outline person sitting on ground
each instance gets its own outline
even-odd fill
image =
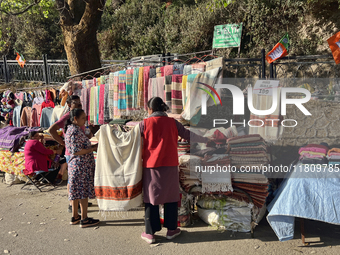
[[[37,131],[30,132],[29,139],[31,139],[27,141],[24,149],[25,161],[25,168],[26,173],[32,173],[36,171],[43,171],[47,172],[50,165],[51,160],[49,159],[49,155],[56,154],[62,154],[62,149],[56,150],[51,150],[46,148],[43,144],[43,135]],[[45,178],[52,183],[53,183],[59,171],[59,169],[54,170]]]
[[[80,227],[84,228],[98,224],[99,220],[87,217],[88,202],[88,198],[95,199],[94,181],[95,162],[93,152],[97,149],[97,145],[91,147],[91,143],[89,139],[80,128],[85,125],[86,119],[85,112],[81,109],[74,109],[70,111],[70,119],[68,119],[65,125],[65,141],[66,147],[70,154],[70,157],[68,165],[69,185],[69,199],[72,204],[72,216],[70,224],[74,225],[80,222]],[[81,216],[78,215],[78,204],[80,201],[81,212]]]
[[[61,128],[63,129],[67,120],[70,118],[70,111],[76,108],[82,109],[82,105],[79,96],[75,95],[73,95],[68,97],[66,102],[70,110],[65,114],[56,122],[50,127],[48,131],[53,138],[61,145],[65,146],[65,143],[63,139],[58,135],[57,131]],[[61,165],[60,174],[62,176],[65,170],[66,172],[67,166],[68,161],[69,163],[70,155],[68,151],[66,147],[65,152],[66,163]],[[69,201],[68,210],[69,213],[72,213],[72,208],[71,201]],[[82,129],[82,130],[85,134],[85,126],[84,126],[80,128]],[[91,132],[88,138],[90,138],[93,136]],[[69,193],[69,184],[67,184],[67,189]],[[89,203],[88,206],[92,206],[92,203]],[[64,131],[64,135],[65,137],[65,133]],[[79,212],[80,214],[80,209]]]

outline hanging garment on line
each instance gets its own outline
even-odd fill
[[[124,115],[126,112],[126,71],[119,71],[119,92],[118,103],[118,107],[119,115]]]
[[[31,107],[25,106],[27,107],[24,107],[22,112],[20,122],[21,126],[25,126],[30,127],[31,123],[31,114],[32,110]]]
[[[53,108],[51,107],[47,107],[43,109],[42,110],[40,121],[40,127],[47,128],[48,128],[52,125],[51,116],[52,118]]]
[[[143,96],[144,100],[144,109],[147,110],[148,94],[148,85],[150,76],[150,72],[151,66],[148,66],[144,67],[144,73],[143,84],[144,86],[143,85],[144,98]]]
[[[134,70],[132,69],[130,69],[126,71],[126,111],[127,115],[131,114],[133,109],[132,106],[133,97],[132,99],[133,92],[133,87],[132,89],[133,83],[133,76]]]
[[[113,119],[114,117],[114,73],[112,72],[110,73],[109,74],[109,102],[108,100],[109,108],[109,115],[110,119]]]
[[[114,73],[114,118],[120,118],[120,116],[118,108],[119,89],[119,73],[118,71]]]
[[[183,75],[172,75],[171,92],[171,105],[172,113],[174,114],[178,114],[182,113],[183,108],[182,99],[182,79]]]
[[[132,109],[135,110],[137,109],[137,104],[138,92],[138,88],[139,72],[139,68],[135,68],[133,74],[132,91]]]
[[[169,108],[170,112],[172,107],[171,104],[171,91],[172,77],[170,74],[169,76],[165,76],[165,80],[164,91],[166,103]]]
[[[61,118],[61,116],[64,110],[64,107],[63,107],[59,105],[54,108],[53,109],[52,115],[51,118],[51,125],[52,125]]]
[[[109,102],[109,76],[107,75],[103,78],[105,79],[104,82],[105,89],[104,90],[104,124],[105,124],[109,123],[110,119]]]
[[[183,64],[174,64],[173,69],[173,74],[183,74],[183,70],[185,65]]]
[[[138,91],[137,106],[138,108],[143,109],[144,107],[144,67],[140,67],[139,69],[138,86]]]
[[[106,211],[125,211],[140,206],[142,202],[142,165],[141,158],[142,154],[141,145],[141,137],[140,130],[138,125],[128,133],[117,131],[108,125],[103,125],[95,135],[98,140],[98,149],[94,182],[96,195],[99,209]]]
[[[183,75],[182,82],[182,99],[183,109],[185,106],[187,96],[186,93],[186,88],[187,80],[188,76],[187,75]]]

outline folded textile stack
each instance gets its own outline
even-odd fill
[[[328,161],[329,159],[328,165],[332,165],[335,166],[340,167],[340,148],[333,148],[328,151],[327,155]]]
[[[202,162],[201,177],[202,175],[202,193],[213,192],[229,192],[233,191],[231,180],[231,175],[229,170],[228,172],[228,166],[230,170],[230,160],[228,154],[214,154],[210,156],[206,155]]]
[[[230,230],[240,232],[247,232],[251,231],[251,212],[253,205],[244,201],[237,200],[229,197],[220,197],[202,196],[197,202],[198,210],[198,214],[201,219],[208,224],[227,230]]]
[[[300,158],[299,159],[302,164],[327,164],[327,161],[326,157],[328,149],[329,149],[327,144],[309,144],[299,149]]]
[[[269,185],[268,180],[263,174],[249,173],[231,173],[232,180],[232,184],[234,191],[232,197],[236,199],[246,200],[244,201],[250,202],[249,195],[254,205],[259,208],[262,208],[265,203],[267,197],[269,193],[268,190]],[[242,191],[238,190],[241,189]],[[246,192],[247,194],[243,193]]]
[[[183,190],[187,193],[194,187],[201,185],[201,174],[199,171],[195,171],[197,166],[199,169],[201,166],[201,158],[196,156],[190,155],[186,154],[188,155],[183,155],[179,157],[179,168],[180,184]]]
[[[229,153],[232,165],[238,167],[245,167],[250,166],[248,167],[254,166],[259,168],[269,163],[267,152],[267,147],[265,142],[260,135],[256,134],[251,135],[246,135],[230,138],[227,141],[230,147],[230,151]]]

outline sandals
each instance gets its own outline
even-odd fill
[[[99,224],[100,221],[96,219],[91,218],[87,218],[85,219],[80,221],[80,227],[83,228],[93,226]]]
[[[70,225],[74,225],[79,223],[81,221],[81,217],[79,214],[77,218],[72,217],[70,223]]]

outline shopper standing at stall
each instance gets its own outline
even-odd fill
[[[70,158],[68,163],[69,185],[69,199],[72,205],[72,216],[70,224],[73,225],[79,223],[81,228],[92,226],[98,224],[99,220],[87,217],[88,198],[95,198],[94,185],[94,180],[95,162],[93,152],[96,150],[97,146],[91,146],[90,140],[88,138],[81,129],[85,124],[86,118],[85,112],[81,109],[74,109],[70,111],[70,116],[65,125],[64,131],[66,132],[65,137],[65,141],[66,147],[70,154]],[[78,204],[80,201],[81,213],[81,218],[78,214]]]
[[[178,135],[190,142],[190,135],[193,141],[204,143],[210,140],[197,135],[184,128],[184,126],[174,119],[167,116],[166,112],[169,108],[160,97],[153,97],[147,102],[149,117],[140,123],[140,127],[141,133],[144,138],[143,149],[143,185],[145,209],[145,230],[140,237],[148,243],[155,242],[154,233],[161,230],[159,210],[159,205],[164,203],[164,225],[168,230],[166,236],[167,239],[172,239],[179,235],[182,231],[177,227],[179,192],[178,154],[177,149]]]

